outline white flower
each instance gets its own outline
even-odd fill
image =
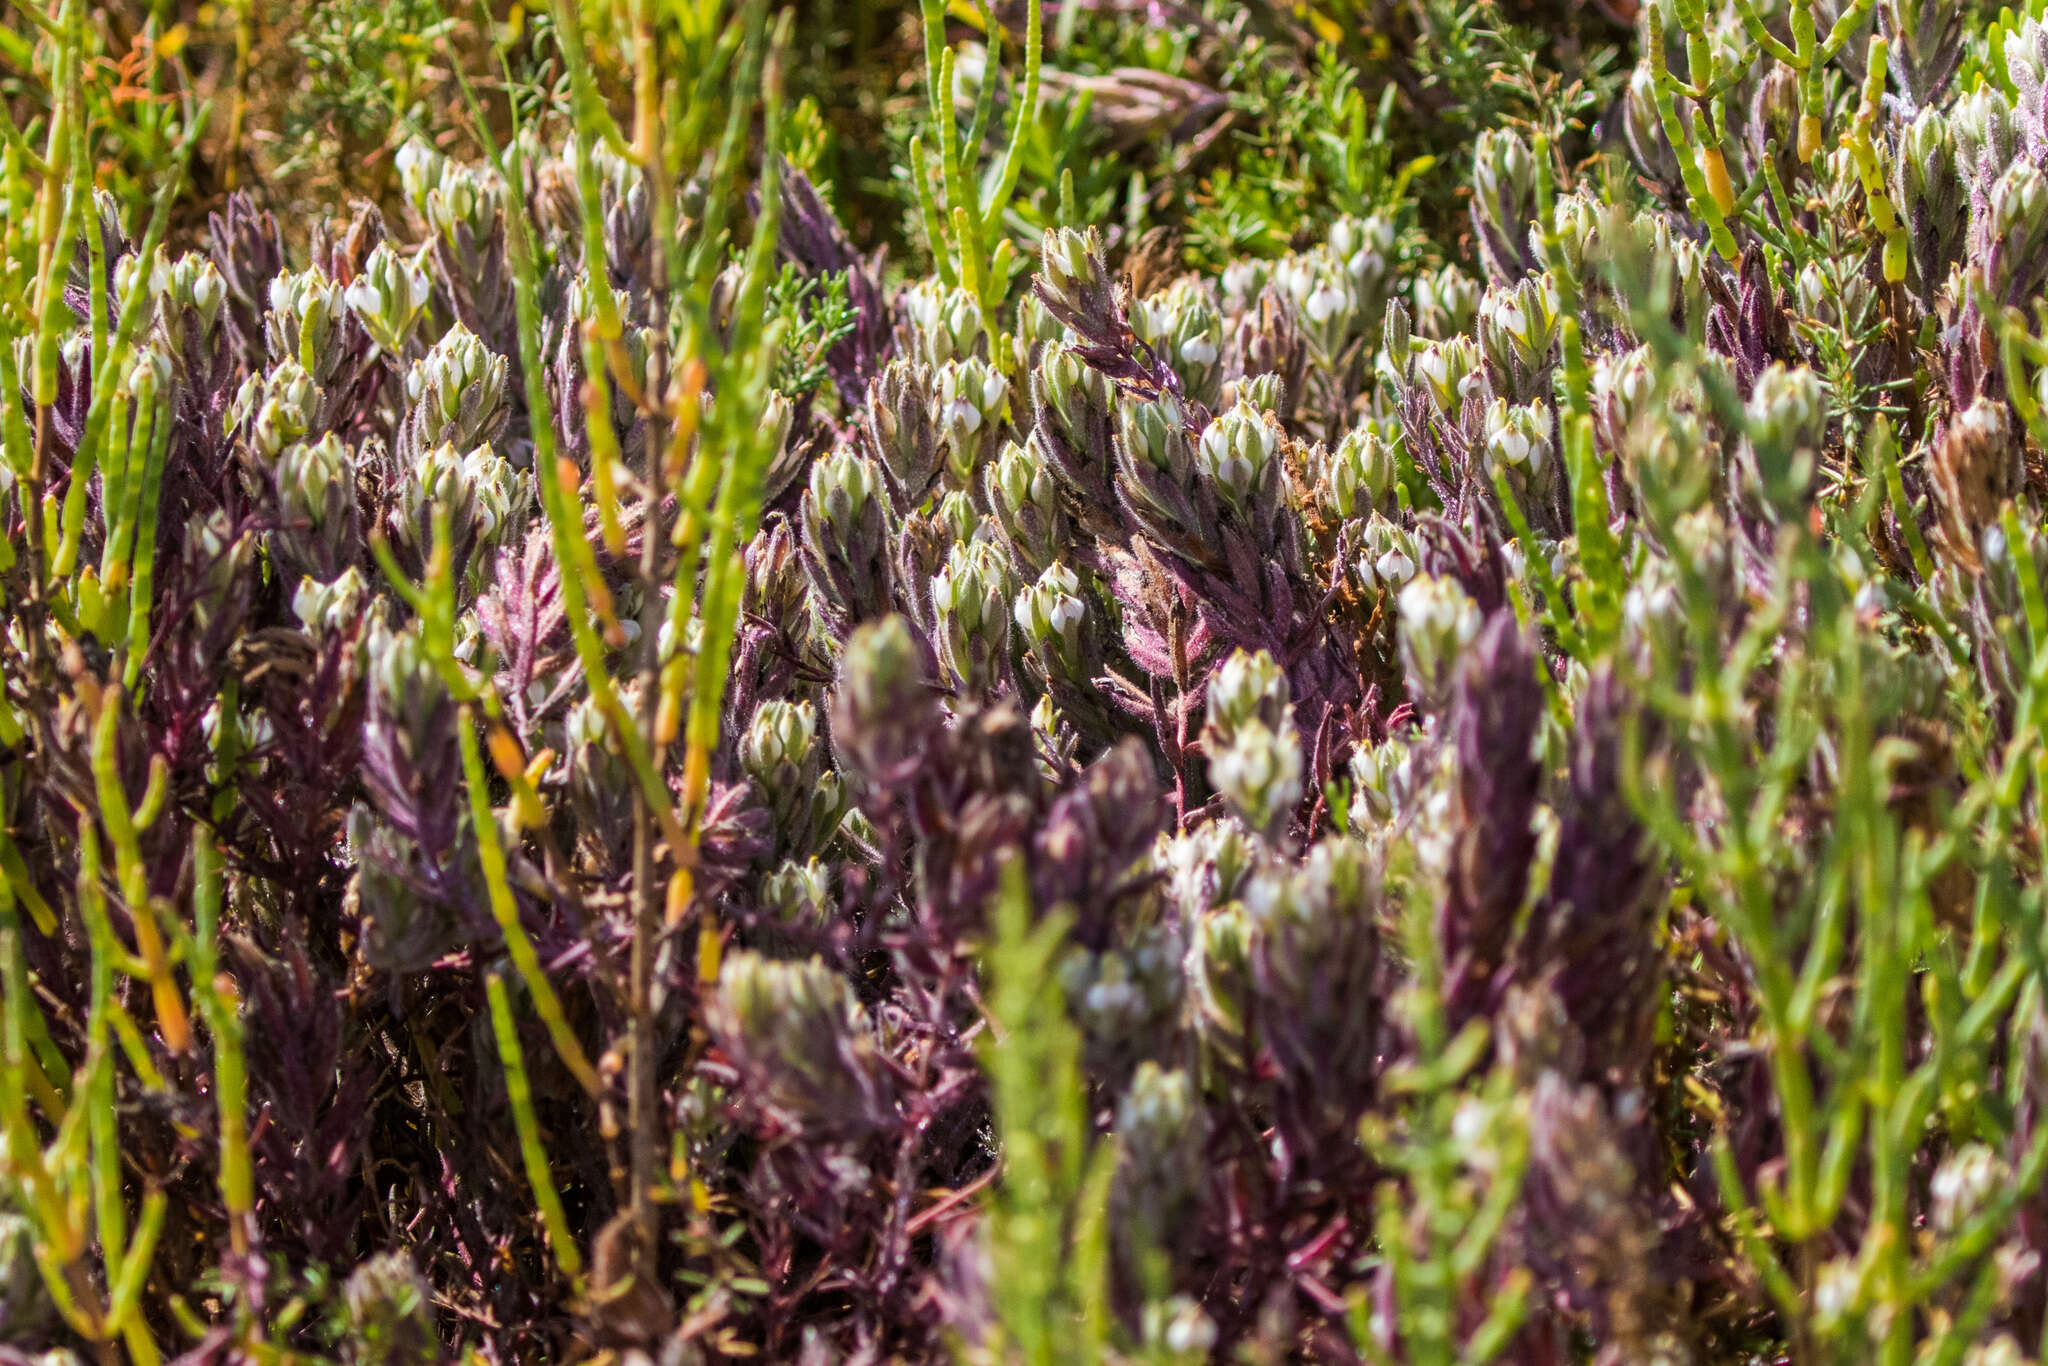
[[[1374,569],[1381,580],[1395,586],[1403,585],[1412,578],[1416,570],[1415,562],[1398,547],[1385,552],[1374,563]]]
[[[1313,322],[1321,324],[1327,321],[1346,304],[1345,294],[1333,285],[1325,285],[1310,294],[1303,304],[1304,311]]]

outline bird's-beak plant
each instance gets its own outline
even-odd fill
[[[1605,7],[1429,1],[925,0],[913,7],[634,0],[445,13],[431,0],[304,21],[305,90],[266,94],[261,0],[147,15],[57,0],[9,17],[0,87],[0,1363],[697,1361],[2025,1364],[2048,1354],[2048,456],[2048,31],[2039,15],[1931,0],[1656,0]],[[370,101],[383,202],[305,204],[305,183],[248,174],[339,88]]]

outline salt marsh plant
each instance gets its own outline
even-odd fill
[[[950,3],[847,16],[746,0],[631,0],[499,16],[394,10],[370,53],[406,90],[349,136],[390,146],[390,199],[293,220],[211,175],[269,106],[236,100],[225,133],[197,83],[126,112],[101,89],[109,16],[60,0],[9,30],[17,85],[0,126],[0,1276],[0,1361],[557,1361],[2023,1363],[2048,1354],[2048,915],[2042,874],[2048,735],[2048,30],[2041,15],[1919,0],[1652,0],[1607,14],[1474,4]],[[832,89],[805,62],[853,42],[892,74]],[[181,40],[229,54],[256,10]]]

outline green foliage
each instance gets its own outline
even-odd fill
[[[821,281],[801,276],[793,266],[786,266],[768,290],[766,306],[771,326],[781,327],[781,348],[772,385],[776,392],[793,399],[814,393],[825,381],[828,373],[825,356],[834,346],[853,332],[858,320],[848,298],[846,277],[841,273]]]
[[[344,0],[340,3],[309,7],[303,25],[291,34],[290,46],[306,74],[302,92],[285,107],[283,133],[290,150],[275,169],[277,174],[290,175],[355,148],[378,145],[394,127],[415,127],[431,122],[425,74],[437,48],[454,30],[436,0],[398,0],[394,3]]]
[[[1108,1359],[1112,1336],[1108,1273],[1107,1185],[1114,1170],[1115,1144],[1094,1135],[1081,1065],[1081,1035],[1067,1014],[1056,968],[1068,927],[1059,910],[1036,916],[1021,867],[1011,864],[993,910],[985,998],[992,1027],[983,1051],[1001,1146],[1001,1176],[987,1214],[991,1301],[1003,1329],[987,1347],[992,1361],[1020,1360],[1030,1366],[1101,1362]]]

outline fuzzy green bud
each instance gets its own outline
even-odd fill
[[[954,543],[963,543],[983,539],[984,518],[970,495],[962,490],[951,490],[941,497],[933,514],[936,521],[946,532]]]
[[[320,404],[320,393],[310,374],[294,360],[280,361],[263,375],[253,375],[242,383],[228,409],[226,422],[230,429],[242,428],[252,449],[265,460],[274,459],[282,449],[303,437],[314,423]]]
[[[1398,595],[1398,633],[1403,659],[1412,689],[1421,697],[1437,700],[1445,696],[1462,652],[1475,639],[1482,623],[1479,607],[1453,578],[1420,575],[1410,580]]]
[[[473,550],[499,541],[524,497],[517,472],[488,446],[476,446],[465,454],[445,443],[423,454],[400,489],[397,503],[402,529],[414,546],[424,553],[429,543],[436,504],[449,509],[454,565],[459,574],[469,563]]]
[[[1995,294],[2002,293],[2019,263],[2030,260],[2048,244],[2048,176],[2027,160],[2017,160],[1994,183],[1989,197],[1988,240],[1981,245],[1993,253],[1991,288]]]
[[[385,1366],[426,1366],[440,1358],[432,1289],[403,1251],[390,1251],[374,1255],[355,1269],[344,1284],[343,1293],[353,1341],[358,1345],[362,1360],[373,1360]]]
[[[817,719],[815,707],[810,702],[773,699],[762,704],[756,711],[741,742],[740,760],[748,773],[766,784],[779,774],[783,765],[801,767],[810,758],[815,738]]]
[[[502,399],[507,366],[504,358],[494,355],[479,338],[459,322],[422,357],[408,368],[405,384],[408,399],[424,408],[428,421],[444,428],[461,422],[466,426],[477,424],[479,412],[495,409]]]
[[[1334,357],[1354,334],[1367,302],[1342,262],[1326,249],[1286,258],[1274,267],[1273,283],[1292,300],[1301,318],[1302,330],[1313,350],[1325,357]]]
[[[1291,692],[1284,672],[1268,652],[1237,649],[1216,666],[1210,677],[1207,692],[1207,727],[1216,744],[1228,744],[1240,728],[1257,718],[1271,728],[1280,727],[1287,713]]]
[[[1905,208],[1939,196],[1930,196],[1930,186],[1953,181],[1953,145],[1947,122],[1938,109],[1923,109],[1904,130],[1899,140],[1895,165],[1894,190]]]
[[[1593,406],[1596,433],[1607,452],[1620,452],[1637,426],[1652,418],[1658,387],[1647,346],[1620,355],[1603,354],[1596,358],[1592,370]]]
[[[1395,446],[1374,427],[1366,426],[1348,430],[1330,458],[1324,486],[1324,507],[1338,518],[1346,518],[1386,504],[1399,480],[1399,463]]]
[[[1496,399],[1489,407],[1485,421],[1485,456],[1488,462],[1534,475],[1544,470],[1552,454],[1550,442],[1552,419],[1548,405],[1540,400],[1527,404],[1510,406],[1504,399]]]
[[[1203,1157],[1208,1124],[1199,1089],[1188,1071],[1166,1070],[1150,1059],[1139,1064],[1117,1108],[1116,1129],[1121,1148],[1113,1219],[1122,1234],[1143,1246],[1169,1248],[1185,1241],[1199,1216],[1206,1169]],[[1185,1362],[1204,1360],[1216,1337],[1215,1327],[1192,1301],[1179,1296],[1148,1307],[1147,1338],[1174,1354],[1151,1359]],[[1142,1007],[1122,1012],[1139,1028],[1143,1027]],[[1127,1036],[1133,1031],[1128,1026],[1116,1033]]]
[[[948,288],[936,281],[925,281],[906,289],[900,297],[902,310],[909,323],[918,358],[936,366],[975,355],[984,327],[982,312],[978,302],[964,290]]]
[[[1263,483],[1278,446],[1278,431],[1265,416],[1241,401],[1211,422],[1204,430],[1196,446],[1202,470],[1232,506],[1245,506]]]
[[[266,342],[273,356],[292,357],[323,382],[331,380],[343,357],[334,343],[334,333],[346,307],[343,288],[316,266],[305,271],[280,275],[271,281],[268,290],[268,310],[264,322]]]
[[[1410,759],[1410,748],[1399,738],[1390,738],[1376,746],[1361,745],[1354,749],[1348,766],[1352,780],[1351,825],[1362,830],[1385,824],[1393,818],[1402,795],[1402,779]]]
[[[1399,299],[1389,302],[1383,314],[1380,364],[1391,367],[1397,379],[1413,351],[1414,324],[1409,311]]]
[[[431,296],[431,286],[425,271],[415,262],[407,262],[385,241],[372,252],[361,273],[345,288],[344,299],[379,345],[394,356],[400,353],[417,318]]]
[[[784,861],[762,878],[760,893],[762,906],[786,924],[824,924],[830,917],[832,904],[830,869],[814,857],[800,863],[794,860]]]
[[[121,390],[139,399],[146,408],[171,385],[173,374],[172,358],[153,341],[141,346],[131,358],[126,375],[122,379]]]
[[[372,622],[366,648],[370,684],[385,714],[411,722],[424,722],[434,702],[445,691],[415,622],[393,630],[380,617]]]
[[[416,137],[407,141],[396,153],[394,160],[404,198],[423,211],[428,191],[439,182],[446,159],[422,139]]]
[[[455,241],[465,229],[480,243],[493,231],[501,188],[494,174],[443,160],[437,181],[427,190],[422,207],[423,217],[438,235]]]
[[[350,452],[337,435],[328,432],[315,441],[295,443],[279,452],[274,471],[280,512],[287,525],[304,524],[314,536],[345,530],[355,499],[354,471]],[[329,543],[338,552],[338,543]]]
[[[1065,326],[1047,310],[1043,302],[1034,294],[1027,294],[1019,301],[1015,333],[1018,359],[1021,366],[1027,359],[1033,345],[1058,341],[1066,334]]]
[[[835,528],[851,527],[881,487],[880,473],[874,463],[850,447],[841,447],[812,465],[808,489],[824,523]]]
[[[1072,346],[1054,343],[1043,351],[1037,378],[1044,406],[1050,409],[1054,431],[1071,447],[1082,452],[1092,451],[1099,434],[1098,423],[1112,420],[1121,403],[1116,387],[1098,370],[1086,362]]]
[[[1006,444],[989,470],[986,480],[990,501],[1004,521],[1015,521],[1028,510],[1036,510],[1041,517],[1050,518],[1057,509],[1057,484],[1041,453],[1036,448],[1011,442]]]
[[[1536,165],[1528,144],[1512,130],[1492,129],[1481,133],[1474,148],[1474,190],[1472,209],[1475,226],[1480,229],[1481,256],[1487,263],[1488,273],[1496,278],[1512,278],[1520,273],[1515,261],[1502,253],[1519,253],[1528,229],[1528,216],[1534,201]]]
[[[2018,151],[2020,137],[2017,117],[2009,101],[1988,83],[1962,96],[1949,110],[1950,127],[1954,138],[1957,170],[1964,184],[1974,186],[1987,183],[2012,162]]]
[[[934,397],[939,429],[949,443],[948,467],[957,484],[970,487],[974,472],[981,462],[980,453],[995,434],[1007,398],[1008,383],[1001,373],[976,356],[944,364],[937,371]]]
[[[1069,346],[1055,344],[1047,348],[1042,357],[1040,372],[1047,400],[1069,434],[1078,430],[1084,386],[1093,371]]]
[[[889,1112],[871,1025],[846,978],[815,957],[802,963],[770,959],[747,949],[726,954],[717,984],[706,1003],[706,1020],[721,1046],[749,1079],[752,1100],[795,1128],[858,1129],[886,1119]]]
[[[1481,292],[1480,282],[1455,265],[1448,264],[1433,272],[1423,272],[1416,277],[1411,293],[1415,310],[1415,328],[1426,338],[1441,340],[1456,336],[1468,330],[1475,320]],[[1389,345],[1389,355],[1397,365],[1405,361],[1406,349],[1396,351]]]
[[[1103,281],[1098,259],[1099,247],[1092,230],[1086,233],[1069,228],[1047,229],[1041,244],[1042,265],[1048,285],[1059,294],[1098,287]]]
[[[292,599],[292,611],[311,632],[322,634],[353,630],[361,622],[365,606],[370,597],[367,584],[358,570],[351,565],[333,580],[322,582],[309,576],[302,577]]]
[[[1208,770],[1212,784],[1252,830],[1271,833],[1301,801],[1304,785],[1304,759],[1297,734],[1291,720],[1274,729],[1255,716],[1237,730],[1227,745],[1211,757]]]
[[[815,706],[810,701],[774,699],[763,703],[752,716],[740,742],[740,763],[770,807],[778,850],[793,857],[808,857],[822,849],[838,828],[847,806],[839,775],[828,768],[828,756],[816,740],[818,718]]]
[[[1546,365],[1557,336],[1559,320],[1554,284],[1545,277],[1526,277],[1513,288],[1492,287],[1481,300],[1479,312],[1479,335],[1486,355],[1502,373],[1535,372]]]
[[[1211,909],[1238,896],[1257,865],[1260,849],[1238,821],[1226,819],[1203,824],[1183,835],[1162,838],[1155,852],[1155,865],[1166,877],[1167,896],[1190,923]]]
[[[161,308],[192,309],[199,318],[202,330],[210,329],[219,316],[226,297],[226,283],[211,259],[195,252],[172,258],[160,247],[151,265],[148,289]]]
[[[1418,548],[1412,533],[1390,522],[1376,512],[1368,518],[1354,569],[1357,579],[1368,592],[1399,591],[1414,577],[1417,569]]]
[[[963,688],[991,688],[998,682],[1007,647],[1013,584],[1007,555],[994,542],[976,541],[954,546],[947,563],[931,581],[932,601],[937,620],[937,640],[943,663]]]
[[[1081,656],[1081,634],[1086,615],[1086,604],[1079,594],[1079,580],[1065,565],[1054,563],[1032,584],[1023,589],[1017,596],[1012,611],[1017,628],[1042,661],[1056,662],[1070,670],[1078,666]]]
[[[1481,197],[1498,201],[1517,201],[1533,194],[1536,187],[1536,158],[1530,155],[1530,147],[1514,129],[1488,129],[1481,134],[1473,152],[1473,190]]]
[[[1793,515],[1806,494],[1816,468],[1819,449],[1825,435],[1828,413],[1826,389],[1819,375],[1804,367],[1789,369],[1775,363],[1758,376],[1747,409],[1747,426],[1757,474],[1765,500],[1782,516]]]
[[[1133,331],[1178,371],[1186,391],[1192,396],[1208,394],[1217,375],[1223,337],[1221,316],[1206,290],[1191,282],[1183,281],[1132,305],[1130,315]]]
[[[1233,405],[1242,404],[1261,413],[1278,413],[1283,411],[1285,392],[1284,382],[1279,374],[1270,371],[1258,374],[1245,376],[1226,388],[1225,396]]]
[[[1413,372],[1446,415],[1456,415],[1462,407],[1464,393],[1480,374],[1478,349],[1469,338],[1459,336],[1443,342],[1428,342],[1414,355]]]
[[[1188,959],[1189,985],[1197,1007],[1196,1028],[1205,1045],[1232,1059],[1243,1045],[1251,980],[1251,961],[1255,936],[1251,917],[1242,905],[1233,901],[1203,915],[1197,920]]]
[[[856,718],[878,718],[894,714],[900,701],[925,685],[925,673],[922,655],[906,621],[901,616],[892,615],[858,626],[850,636],[842,662],[841,683],[846,713]]]
[[[1584,279],[1588,255],[1593,253],[1599,232],[1600,216],[1599,206],[1582,192],[1559,197],[1553,205],[1552,230],[1548,244],[1538,241],[1539,258],[1546,270],[1555,275],[1567,275],[1574,279]]]
[[[1392,220],[1380,215],[1364,219],[1345,217],[1337,220],[1330,229],[1329,247],[1362,295],[1375,294],[1393,262],[1397,241],[1397,228]]]
[[[1171,394],[1162,394],[1153,399],[1122,402],[1117,411],[1120,438],[1132,458],[1176,477],[1181,471],[1185,448],[1184,413],[1179,402]]]

